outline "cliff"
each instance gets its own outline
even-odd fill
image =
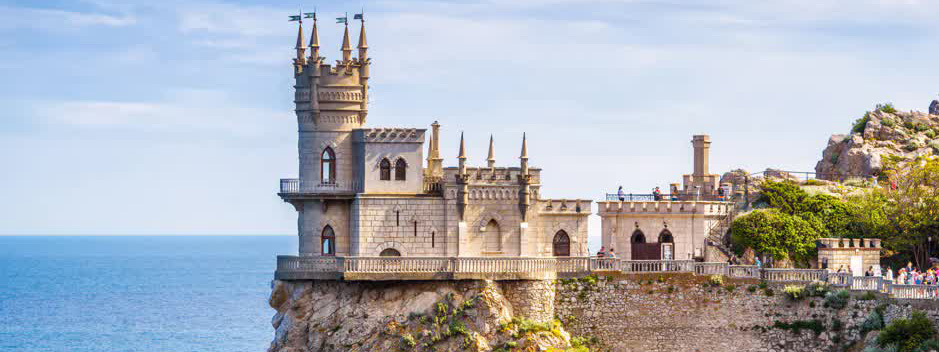
[[[276,333],[268,352],[439,350],[444,351],[490,351],[502,348],[522,351],[563,350],[571,348],[570,336],[553,318],[553,286],[547,281],[523,281],[499,283],[491,281],[378,282],[300,281],[275,281],[269,303],[277,312],[271,321]],[[511,297],[507,297],[504,290],[509,290]]]
[[[928,112],[899,112],[890,104],[880,105],[873,111],[867,113],[855,123],[851,133],[847,135],[837,134],[831,136],[820,160],[815,168],[818,178],[830,180],[843,180],[851,178],[866,178],[879,175],[886,160],[894,158],[898,161],[910,160],[918,156],[939,154],[939,101],[933,101]]]
[[[573,351],[677,352],[778,351],[799,352],[862,350],[876,334],[865,329],[875,310],[880,310],[885,324],[900,317],[909,317],[913,309],[925,311],[933,321],[939,320],[939,303],[933,300],[901,300],[856,292],[838,307],[831,306],[827,298],[811,297],[793,300],[783,295],[784,285],[763,285],[754,280],[726,279],[716,284],[707,277],[684,274],[617,274],[565,280],[522,281],[347,282],[329,281],[275,281],[270,303],[277,311],[272,322],[276,332],[269,352],[356,351]]]

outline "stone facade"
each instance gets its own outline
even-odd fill
[[[710,138],[706,135],[695,135],[692,140],[694,151],[694,170],[692,174],[683,176],[683,187],[673,183],[668,194],[664,192],[658,201],[651,196],[642,196],[649,199],[634,200],[628,196],[609,195],[607,201],[598,203],[602,227],[601,242],[605,249],[614,249],[618,257],[629,259],[701,259],[717,261],[722,260],[720,251],[710,249],[709,237],[722,221],[728,223],[727,219],[733,208],[728,190],[725,197],[718,196],[718,183],[721,176],[708,173]]]
[[[496,167],[491,140],[487,167],[465,166],[465,148],[460,140],[459,167],[443,167],[440,152],[439,124],[433,123],[431,132],[418,128],[367,128],[370,64],[363,21],[357,47],[359,57],[353,58],[347,25],[341,50],[343,57],[333,67],[320,57],[317,27],[314,19],[308,57],[301,23],[297,43],[297,56],[294,60],[296,114],[299,128],[299,177],[292,189],[282,189],[279,195],[298,210],[299,253],[303,256],[369,256],[390,255],[413,256],[587,256],[587,220],[591,207],[590,200],[546,199],[541,197],[540,169],[528,166],[528,155],[524,136],[518,167]],[[423,165],[426,138],[428,134],[427,165]]]
[[[819,267],[836,271],[842,268],[850,271],[856,276],[863,276],[865,271],[872,267],[880,267],[881,250],[881,239],[860,239],[838,238],[819,238],[818,255]]]

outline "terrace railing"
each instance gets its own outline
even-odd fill
[[[358,182],[338,182],[330,183],[308,182],[303,182],[298,179],[280,179],[280,194],[287,195],[320,194],[347,193],[355,193],[359,191]]]
[[[731,201],[731,196],[719,196],[716,194],[703,194],[699,195],[687,194],[659,194],[657,197],[653,194],[635,194],[631,193],[620,195],[617,193],[606,193],[606,201],[614,202],[618,201],[631,202],[673,201]]]
[[[755,266],[731,265],[721,262],[695,262],[688,260],[629,260],[614,258],[580,257],[364,257],[277,256],[276,271],[288,280],[312,276],[319,277],[324,274],[333,279],[343,276],[338,274],[359,274],[354,280],[362,279],[362,275],[380,276],[407,273],[420,274],[410,279],[443,279],[448,276],[436,274],[482,274],[487,278],[511,280],[528,277],[551,277],[555,274],[586,275],[592,273],[677,273],[682,272],[702,276],[719,275],[735,278],[755,279],[781,283],[806,283],[814,281],[822,281],[834,286],[860,291],[873,291],[886,293],[896,298],[923,299],[939,299],[939,285],[911,285],[895,284],[881,277],[855,277],[847,273],[830,273],[825,270],[813,269],[762,269]],[[478,275],[462,275],[461,277],[478,277]],[[314,275],[297,275],[309,272]]]

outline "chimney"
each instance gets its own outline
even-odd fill
[[[709,159],[710,137],[707,135],[694,135],[692,141],[694,149],[694,163],[693,176],[703,176],[709,174]]]

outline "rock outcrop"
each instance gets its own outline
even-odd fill
[[[857,122],[851,134],[847,135],[837,134],[831,136],[820,160],[815,168],[818,178],[839,181],[855,178],[868,178],[878,176],[887,160],[894,159],[898,161],[910,160],[923,155],[939,154],[939,110],[939,103],[934,102],[930,109],[930,113],[916,112],[902,112],[894,110],[892,106],[880,106]]]
[[[929,110],[929,114],[934,115],[939,115],[939,100],[933,100],[930,105]]]
[[[368,282],[315,281],[275,281],[269,304],[277,311],[271,322],[276,332],[268,352],[361,351],[435,350],[442,351],[488,351],[507,347],[533,351],[570,348],[570,336],[553,318],[553,281],[508,282],[502,283],[490,281]],[[538,313],[548,302],[550,315]],[[503,286],[510,287],[510,298],[503,294]],[[528,316],[543,318],[529,321]],[[529,295],[537,298],[531,302]]]

